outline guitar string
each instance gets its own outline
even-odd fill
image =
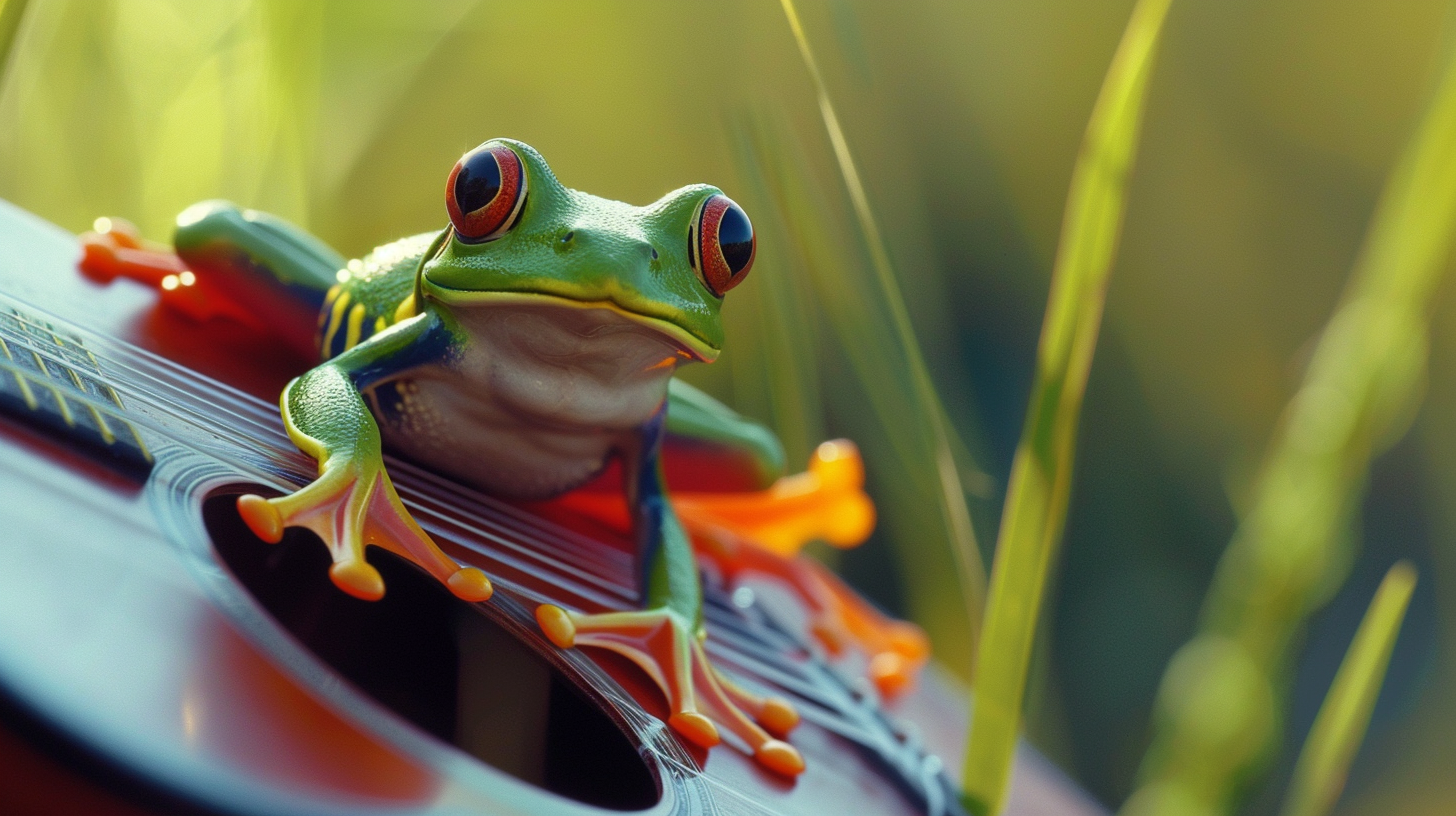
[[[485,517],[465,506],[452,502],[453,514],[420,503],[419,508],[443,524],[452,524],[477,537],[482,537],[508,548],[554,572],[566,571],[579,581],[583,580],[594,583],[621,599],[634,601],[637,593],[630,584],[567,566],[565,561],[553,561],[544,555],[545,551],[562,549],[559,532],[570,532],[560,528],[551,529],[538,520],[533,531],[518,529],[508,531],[514,535],[499,535],[488,529],[499,525],[499,520]],[[184,369],[179,371],[165,372],[164,376],[146,375],[159,387],[151,390],[169,390],[177,401],[202,406],[210,405],[210,401],[198,398],[200,389],[209,389],[220,384],[208,382]],[[267,437],[232,424],[216,421],[214,416],[200,410],[186,412],[200,421],[196,424],[212,425],[215,432],[224,432],[234,427],[251,442],[254,450],[265,449],[276,455],[290,453],[275,441],[281,434],[281,429],[276,427]],[[134,401],[158,408],[157,397],[141,388],[122,385],[119,389]],[[25,336],[16,336],[10,332],[4,332],[16,340],[15,344],[58,363],[64,363],[52,357],[52,350],[30,342]],[[263,404],[246,395],[227,395],[225,389],[216,389],[216,396],[232,396],[231,401],[250,408]],[[127,365],[114,354],[107,354],[107,363],[126,368],[141,375],[138,366]],[[186,387],[166,381],[166,375],[174,375],[184,373],[183,379],[192,380]],[[472,547],[482,555],[499,558],[491,548]],[[413,475],[423,475],[418,468],[407,465],[400,469]],[[92,399],[93,407],[110,408],[102,402]],[[512,537],[525,539],[527,546],[513,541]],[[549,529],[554,534],[548,538],[539,534]],[[471,496],[478,504],[484,496]],[[421,490],[420,495],[428,500],[428,492]],[[474,524],[459,524],[467,518]],[[519,563],[514,563],[518,569],[527,569]],[[610,548],[594,547],[599,552]],[[72,392],[72,398],[83,396]],[[406,478],[400,481],[406,484],[411,480]],[[630,555],[623,554],[625,560],[630,560]],[[24,373],[18,366],[17,373]]]
[[[240,434],[256,446],[255,450],[267,450],[280,459],[304,458],[274,441],[282,436],[276,413],[263,401],[138,348],[98,336],[89,344],[81,343],[111,368],[120,369],[151,386],[106,383],[131,399],[167,413],[182,414],[196,425],[209,428],[222,440]],[[797,661],[788,660],[776,649],[763,649],[764,643],[743,626],[738,612],[714,609],[722,614],[706,614],[710,627],[710,649],[769,683],[837,714],[844,714],[842,702],[825,696]],[[559,576],[566,561],[551,563],[543,551],[569,549],[592,557],[609,548],[562,547],[563,538],[591,539],[511,507],[518,522],[528,520],[535,524],[512,524],[511,534],[537,546],[522,546],[506,536],[493,534],[486,528],[499,525],[499,519],[488,519],[468,509],[462,512],[476,523],[462,526],[469,532],[509,548]],[[582,579],[596,584],[620,599],[636,600],[635,587],[581,570],[571,570],[579,591]],[[18,346],[64,366],[68,361],[54,357],[54,350],[32,342],[30,332],[0,331]],[[470,548],[482,555],[528,573],[531,568],[480,545]],[[114,411],[114,407],[72,390],[67,395],[93,403],[93,407]],[[431,507],[419,507],[444,523],[461,521]],[[226,403],[235,424],[218,421],[216,411]],[[484,496],[470,496],[475,504],[495,504],[492,510],[504,509]],[[401,469],[419,477],[428,473],[407,464]],[[21,374],[26,373],[21,366],[6,366]],[[549,530],[556,541],[540,536]],[[432,474],[425,481],[444,482]],[[578,596],[591,598],[592,592],[577,592]],[[170,400],[174,406],[161,405],[158,400]],[[174,438],[171,428],[161,431]],[[175,406],[192,406],[179,412]],[[198,395],[209,391],[205,400]],[[463,537],[449,536],[459,542]]]

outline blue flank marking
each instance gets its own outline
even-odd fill
[[[447,364],[455,355],[454,336],[437,316],[432,314],[425,317],[426,325],[421,329],[405,329],[412,337],[390,338],[384,342],[397,347],[394,351],[381,353],[378,358],[364,362],[357,367],[347,369],[347,373],[357,388],[361,391],[412,369],[432,364]],[[355,349],[364,348],[363,341]]]
[[[662,472],[661,448],[665,432],[667,400],[638,430],[640,449],[636,479],[634,522],[637,541],[639,578],[643,594],[643,603],[647,602],[646,591],[650,582],[650,574],[662,545],[664,518],[671,511],[665,489],[665,479]]]

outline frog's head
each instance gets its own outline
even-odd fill
[[[755,255],[755,236],[745,212],[713,186],[697,185],[681,188],[642,208],[564,188],[537,152],[523,143],[500,139],[487,142],[462,156],[449,176],[445,197],[451,224],[421,268],[418,294],[452,308],[519,302],[608,309],[670,337],[681,349],[681,358],[711,361],[719,355],[723,338],[720,314],[724,294],[746,277]]]

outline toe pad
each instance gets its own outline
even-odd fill
[[[539,626],[550,641],[559,648],[572,648],[575,643],[576,628],[566,611],[557,606],[549,604],[543,604],[536,609],[536,618]]]
[[[765,767],[780,774],[787,776],[796,776],[804,771],[805,767],[804,759],[797,749],[785,742],[778,740],[770,740],[758,748],[755,754],[756,759]]]
[[[352,596],[369,601],[378,600],[383,597],[385,589],[383,579],[374,567],[361,560],[336,563],[330,569],[329,574],[336,586]]]
[[[709,748],[718,744],[721,740],[717,727],[705,716],[699,713],[691,711],[681,711],[672,715],[669,720],[669,724],[672,728],[692,742],[700,747]]]
[[[758,718],[761,725],[770,732],[778,736],[786,735],[799,724],[799,714],[788,701],[780,697],[770,697],[765,699],[763,708]]]
[[[453,594],[460,599],[473,602],[482,602],[487,600],[493,595],[493,585],[481,570],[471,567],[466,567],[458,570],[447,579],[447,584]]]
[[[239,514],[253,533],[267,543],[277,543],[281,540],[283,532],[283,521],[281,515],[275,507],[262,497],[252,493],[238,497],[237,506]]]

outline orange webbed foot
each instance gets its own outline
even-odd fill
[[[372,472],[355,464],[330,467],[318,480],[290,495],[269,499],[252,494],[240,496],[236,504],[240,515],[256,536],[272,544],[280,540],[286,527],[300,526],[312,530],[324,541],[333,558],[330,577],[342,591],[366,601],[382,598],[386,587],[378,571],[364,559],[364,546],[378,545],[422,567],[462,600],[476,602],[488,600],[494,590],[489,580],[478,568],[461,566],[445,555],[409,515],[382,468]]]
[[[808,631],[825,649],[830,657],[840,658],[857,651],[866,662],[866,674],[883,696],[889,699],[909,689],[930,656],[930,642],[922,629],[915,624],[890,618],[868,603],[824,565],[806,557],[784,558],[760,548],[726,530],[697,530],[694,537],[695,551],[699,558],[715,566],[728,582],[737,582],[750,573],[776,580],[792,591],[795,598],[803,605]]]
[[[761,697],[739,687],[710,664],[701,641],[679,615],[667,610],[650,610],[581,615],[549,604],[537,608],[536,619],[549,640],[558,647],[588,646],[617,652],[639,666],[665,694],[671,714],[667,723],[686,740],[707,749],[720,743],[723,730],[733,735],[763,767],[785,776],[796,776],[806,768],[800,752],[782,739],[798,724],[798,714],[787,700],[777,697]]]
[[[853,548],[867,539],[875,525],[875,507],[864,491],[865,470],[857,447],[851,441],[841,439],[822,442],[815,450],[804,472],[783,477],[766,490],[751,492],[701,493],[679,492],[673,494],[673,507],[688,529],[716,528],[730,530],[760,548],[786,558],[796,556],[807,542],[819,539],[837,548]]]

